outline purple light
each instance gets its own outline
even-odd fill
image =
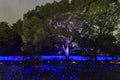
[[[22,61],[23,59],[23,57],[21,56],[0,56],[0,61]]]
[[[97,60],[101,61],[102,60],[106,60],[106,57],[104,56],[97,56]]]
[[[42,56],[42,59],[45,60],[65,60],[67,58],[64,56]]]
[[[52,61],[56,60],[60,60],[58,61],[62,60],[66,60],[66,56],[25,56],[27,57],[19,56],[0,56],[0,61],[18,61],[27,60],[31,60],[32,57],[36,59],[48,61],[49,60],[54,60]],[[73,60],[80,61],[93,60],[95,59],[93,58],[82,56],[71,56],[70,55],[69,60],[75,61]],[[97,60],[100,61],[107,61],[118,60],[119,62],[120,58],[120,57],[114,57],[114,58],[110,56],[97,56]]]
[[[73,60],[83,61],[88,60],[88,58],[81,56],[69,56],[71,57],[68,59]]]

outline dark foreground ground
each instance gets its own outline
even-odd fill
[[[0,62],[0,80],[120,80],[120,65],[116,64],[112,64],[96,63],[80,62],[66,62],[60,61],[58,62],[47,62],[39,64],[26,64],[28,63],[24,64],[20,63],[18,64],[14,63],[10,64],[6,63],[8,64],[3,63],[2,65]]]

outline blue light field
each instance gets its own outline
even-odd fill
[[[46,60],[44,61],[49,60],[66,60],[66,56],[31,56],[33,57],[29,56],[0,56],[0,61],[20,61],[31,60],[29,59],[33,58],[41,60]],[[94,57],[90,57],[80,56],[70,56],[69,59],[70,60],[83,61],[92,60],[96,59]],[[107,61],[118,60],[119,62],[120,58],[120,57],[116,57],[106,56],[98,56],[96,57],[98,61]]]

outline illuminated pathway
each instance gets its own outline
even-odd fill
[[[34,57],[28,56],[0,56],[0,61],[16,61],[29,60]],[[44,60],[64,60],[67,58],[64,56],[34,56],[35,59]],[[94,58],[87,57],[81,56],[70,56],[70,58],[68,59],[72,60],[81,61],[94,60]],[[100,61],[104,61],[109,60],[107,61],[116,60],[120,61],[120,57],[113,57],[113,58],[109,56],[105,57],[107,56],[97,56],[97,60]]]

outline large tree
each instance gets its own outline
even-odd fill
[[[77,11],[73,13],[69,12],[63,14],[58,16],[54,16],[53,20],[51,20],[52,23],[56,31],[56,34],[54,34],[58,36],[57,37],[61,38],[63,43],[62,42],[62,47],[66,55],[67,59],[69,59],[70,50],[70,46],[73,41],[75,41],[73,42],[77,41],[78,38],[76,37],[86,37],[85,34],[87,34],[89,30],[89,29],[93,24],[93,23],[95,20],[97,16],[98,15],[94,15],[94,16],[89,14],[87,10],[84,10],[80,13]]]
[[[71,0],[71,2],[68,1],[70,0],[62,0],[59,2],[47,3],[46,5],[42,6],[38,6],[33,10],[29,11],[24,15],[23,20],[24,21],[18,20],[18,22],[13,25],[18,27],[12,28],[16,30],[21,37],[24,43],[24,46],[21,48],[27,53],[31,52],[34,53],[34,52],[38,53],[43,49],[45,48],[48,49],[56,43],[58,39],[57,39],[53,37],[57,35],[57,37],[62,38],[64,45],[62,46],[64,50],[67,55],[69,54],[69,50],[68,47],[70,47],[70,43],[72,43],[72,41],[77,41],[78,43],[82,42],[77,38],[83,38],[89,40],[94,41],[94,37],[98,36],[98,34],[103,35],[112,32],[114,24],[116,24],[116,21],[113,21],[117,19],[116,15],[117,16],[119,14],[117,9],[120,9],[109,5],[110,4],[114,2],[115,3],[111,5],[118,4],[116,0],[83,0]],[[113,25],[112,21],[115,22]],[[117,11],[117,13],[114,12]],[[29,50],[33,50],[33,52],[32,51]]]
[[[50,35],[51,37],[53,27],[49,24],[49,21],[38,18],[40,17],[35,16],[31,16],[30,15],[31,19],[26,18],[23,20],[23,24],[21,28],[22,28],[22,31],[21,36],[24,43],[24,46],[21,48],[23,49],[25,53],[30,53],[34,55],[34,53],[40,53],[43,49],[47,49],[46,50],[50,48],[52,47],[50,47],[52,43],[50,37],[51,39]]]

